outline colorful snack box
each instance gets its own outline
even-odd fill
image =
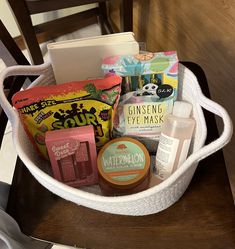
[[[21,120],[30,139],[39,153],[48,159],[45,143],[45,135],[46,131],[64,129],[83,126],[92,124],[94,126],[96,142],[96,146],[100,148],[111,139],[112,133],[114,114],[118,101],[119,101],[121,77],[119,76],[111,76],[111,77],[74,82],[57,85],[44,86],[31,88],[17,93],[13,96],[12,100],[14,107],[18,110]]]

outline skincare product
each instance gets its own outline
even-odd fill
[[[117,110],[114,123],[113,136],[116,137],[128,136],[137,139],[144,144],[151,153],[156,153],[156,142],[159,138],[162,125],[164,121],[165,115],[172,112],[174,102],[177,98],[178,88],[178,60],[176,51],[167,51],[169,52],[147,53],[135,55],[126,55],[104,58],[102,67],[106,75],[115,74],[122,76],[122,88],[120,100]]]
[[[103,146],[98,155],[98,170],[100,178],[99,179],[99,184],[102,190],[105,195],[117,195],[130,194],[138,192],[147,188],[148,186],[148,180],[150,164],[150,157],[148,152],[144,145],[138,141],[134,139],[128,137],[124,137],[118,138],[112,140]]]
[[[139,95],[156,95],[160,99],[168,98],[170,96],[176,100],[178,88],[178,59],[176,51],[168,51],[164,52],[152,53],[146,52],[141,54],[131,55],[124,55],[107,57],[103,59],[102,66],[105,75],[115,74],[121,76],[122,76],[122,90],[121,95],[133,91],[137,91]]]
[[[73,187],[78,187],[86,185],[96,184],[98,181],[98,175],[96,162],[97,158],[96,153],[96,147],[94,135],[94,129],[92,125],[59,130],[50,131],[46,132],[45,141],[51,164],[54,177],[58,180],[67,184]]]
[[[162,129],[156,156],[156,176],[162,180],[167,179],[176,169],[180,167],[182,163],[186,160],[189,148],[195,125],[195,120],[189,117],[192,109],[192,104],[182,101],[175,101],[173,109],[173,113],[166,116]]]

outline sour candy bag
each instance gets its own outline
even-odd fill
[[[111,139],[114,113],[120,96],[120,89],[121,77],[117,76],[111,76],[105,78],[74,82],[57,85],[43,86],[36,87],[19,92],[14,95],[12,99],[14,107],[18,110],[21,121],[30,139],[40,153],[46,158],[48,158],[45,142],[45,133],[50,130],[54,130],[68,128],[77,127],[87,125],[93,125],[95,131],[96,145],[98,149]]]

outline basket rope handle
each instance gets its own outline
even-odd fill
[[[230,140],[232,136],[233,131],[233,127],[232,122],[226,110],[221,106],[215,102],[204,96],[199,86],[200,85],[196,86],[198,103],[205,109],[221,117],[223,121],[224,127],[222,134],[215,140],[208,144],[204,146],[196,152],[189,156],[187,160],[190,161],[199,161],[217,151],[226,145]],[[3,83],[5,79],[10,76],[23,75],[25,76],[40,75],[40,80],[43,78],[47,70],[51,68],[51,64],[48,62],[40,65],[20,66],[15,66],[9,67],[2,71],[0,75],[0,104],[8,117],[11,123],[12,124],[17,123],[15,110],[11,106],[6,97],[3,90]]]
[[[233,132],[233,125],[230,117],[228,113],[222,106],[208,98],[203,94],[201,89],[199,85],[196,86],[198,104],[204,108],[206,110],[222,118],[223,124],[223,130],[219,137],[213,141],[208,144],[203,146],[202,148],[195,152],[187,158],[187,161],[199,161],[219,150],[225,146],[230,140],[232,136]]]
[[[34,81],[37,81],[42,79],[45,77],[45,73],[51,68],[51,64],[49,62],[39,65],[30,65],[25,66],[19,65],[8,67],[1,72],[0,75],[0,105],[3,109],[11,123],[13,125],[18,122],[16,120],[16,115],[14,110],[7,99],[4,92],[4,81],[7,77],[12,76],[38,76],[40,77]]]

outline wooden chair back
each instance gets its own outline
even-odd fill
[[[28,61],[11,36],[7,30],[2,22],[0,20],[0,51],[1,59],[2,59],[6,66],[11,66],[16,64],[25,65],[29,65]],[[10,103],[13,95],[15,93],[20,90],[24,83],[26,79],[26,77],[22,76],[18,77],[10,77],[5,80],[4,85],[4,89],[6,95]],[[0,147],[1,145],[4,134],[5,128],[8,120],[6,115],[1,109],[0,112]]]
[[[34,1],[26,0],[8,0],[9,5],[15,18],[21,33],[33,64],[39,64],[43,63],[43,56],[39,44],[46,41],[53,39],[65,34],[70,33],[79,29],[98,22],[101,27],[102,34],[106,34],[114,32],[108,16],[106,5],[108,1],[102,0],[53,0],[38,0]],[[82,12],[77,13],[64,17],[58,18],[54,20],[43,23],[37,25],[33,25],[31,15],[52,11],[88,4],[97,2],[98,6]],[[123,7],[128,8],[125,13],[129,12],[129,17],[124,20],[127,26],[123,31],[131,31],[130,25],[132,25],[132,10],[133,0],[123,0]]]

